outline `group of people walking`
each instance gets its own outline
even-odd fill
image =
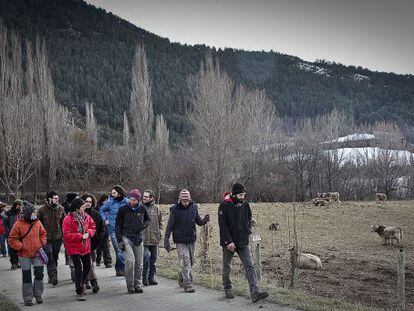
[[[42,303],[44,266],[46,263],[49,283],[56,287],[58,283],[57,268],[60,250],[63,242],[78,300],[86,300],[85,289],[92,288],[92,292],[96,293],[100,290],[94,266],[100,264],[103,252],[105,267],[111,267],[111,260],[108,247],[108,238],[110,239],[116,255],[115,269],[117,276],[125,276],[127,293],[143,293],[143,286],[159,284],[155,278],[158,246],[162,237],[163,222],[161,210],[154,202],[154,193],[148,189],[142,194],[137,188],[128,193],[119,185],[112,188],[110,195],[97,201],[93,195],[88,193],[78,196],[69,195],[64,207],[59,204],[59,195],[55,192],[50,192],[47,196],[47,202],[37,210],[34,205],[26,201],[16,200],[10,210],[2,213],[2,222],[5,228],[4,234],[7,238],[10,259],[13,271],[21,266],[23,276],[22,292],[25,305],[32,306],[34,297],[38,304]],[[252,212],[249,205],[245,200],[245,188],[237,182],[219,206],[220,244],[223,250],[223,284],[226,298],[230,299],[234,298],[230,276],[230,266],[235,251],[244,265],[253,302],[267,297],[269,293],[259,290],[249,248],[249,235],[251,231]],[[202,218],[199,214],[197,204],[193,202],[189,191],[183,188],[179,194],[178,202],[171,206],[169,217],[164,236],[164,247],[168,252],[172,250],[169,239],[171,235],[176,246],[181,270],[179,274],[179,285],[188,293],[194,293],[192,270],[196,238],[196,225],[203,226],[211,220],[208,214]],[[34,282],[32,282],[32,266],[34,271]]]

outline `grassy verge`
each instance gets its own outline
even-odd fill
[[[266,284],[262,287],[270,293],[268,300],[279,305],[288,306],[299,310],[310,311],[373,311],[377,309],[332,299],[311,295],[299,290],[291,290],[274,286]],[[221,283],[221,276],[219,275],[201,274],[193,271],[193,274],[196,284],[209,288],[217,290],[222,290]],[[239,277],[232,276],[233,290],[236,295],[250,297],[250,295],[247,280]],[[172,279],[178,280],[178,266],[158,267],[157,272],[158,275]]]
[[[0,293],[0,310],[3,311],[18,311],[21,309],[16,305],[9,299],[4,295]]]

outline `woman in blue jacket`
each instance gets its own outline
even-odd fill
[[[104,222],[107,227],[110,238],[115,251],[117,256],[115,265],[116,275],[119,276],[124,276],[125,270],[125,258],[121,250],[119,249],[116,237],[115,226],[116,217],[120,208],[129,204],[129,201],[126,197],[126,192],[122,186],[117,185],[112,188],[111,193],[107,200],[100,209],[99,212]]]

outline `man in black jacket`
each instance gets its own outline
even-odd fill
[[[231,194],[227,195],[219,205],[218,218],[220,233],[220,242],[223,252],[223,268],[222,272],[223,284],[227,299],[231,299],[235,297],[232,291],[232,283],[230,279],[230,265],[235,252],[237,253],[244,266],[248,280],[251,294],[252,301],[256,302],[267,297],[269,293],[259,290],[249,247],[249,236],[251,232],[252,220],[252,215],[249,203],[245,201],[245,187],[239,183],[234,183]]]
[[[150,221],[146,208],[140,204],[141,194],[139,190],[135,189],[130,192],[129,199],[129,204],[120,208],[117,214],[115,224],[115,231],[119,249],[122,251],[126,261],[125,264],[125,275],[128,293],[143,293],[142,284],[143,252],[143,243],[142,232],[148,225]]]
[[[191,293],[196,292],[192,286],[193,279],[191,271],[194,261],[194,255],[196,236],[196,229],[195,224],[201,226],[206,224],[209,220],[209,215],[207,214],[202,220],[199,215],[197,205],[191,201],[190,192],[184,188],[179,195],[179,202],[173,205],[170,209],[170,213],[164,239],[164,246],[167,251],[171,250],[169,239],[172,231],[173,236],[173,240],[176,245],[181,266],[181,272],[179,275],[179,284],[183,287],[185,292]]]

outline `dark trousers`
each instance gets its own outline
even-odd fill
[[[75,280],[76,292],[78,295],[83,293],[84,289],[84,284],[91,268],[91,259],[90,254],[82,255],[84,256],[77,254],[70,256],[72,260],[74,266],[75,274]]]
[[[248,246],[237,249],[235,251],[238,255],[240,259],[244,266],[248,281],[250,289],[251,294],[258,292],[259,290],[252,260],[250,250]],[[223,247],[223,268],[222,272],[223,284],[224,289],[227,290],[232,289],[232,283],[230,279],[231,262],[234,255],[234,252],[229,251],[226,247]]]
[[[112,263],[112,259],[111,257],[109,245],[109,236],[107,232],[106,231],[101,242],[97,248],[96,251],[96,262],[99,263],[101,262],[102,256],[103,254],[103,260],[105,265],[108,265]]]
[[[156,268],[155,263],[157,259],[157,246],[155,245],[146,245],[148,246],[144,246],[144,252],[143,273],[143,280],[154,280],[154,277],[156,272]]]
[[[17,265],[19,263],[18,252],[12,248],[13,247],[8,246],[8,250],[10,258],[10,261],[12,265]]]
[[[47,241],[47,243],[44,249],[48,257],[47,271],[49,280],[54,281],[52,280],[57,280],[57,269],[59,254],[61,248],[62,242],[62,240],[58,240],[56,241]]]
[[[0,235],[0,251],[3,256],[6,256],[7,255],[6,244],[6,239],[4,235]]]

